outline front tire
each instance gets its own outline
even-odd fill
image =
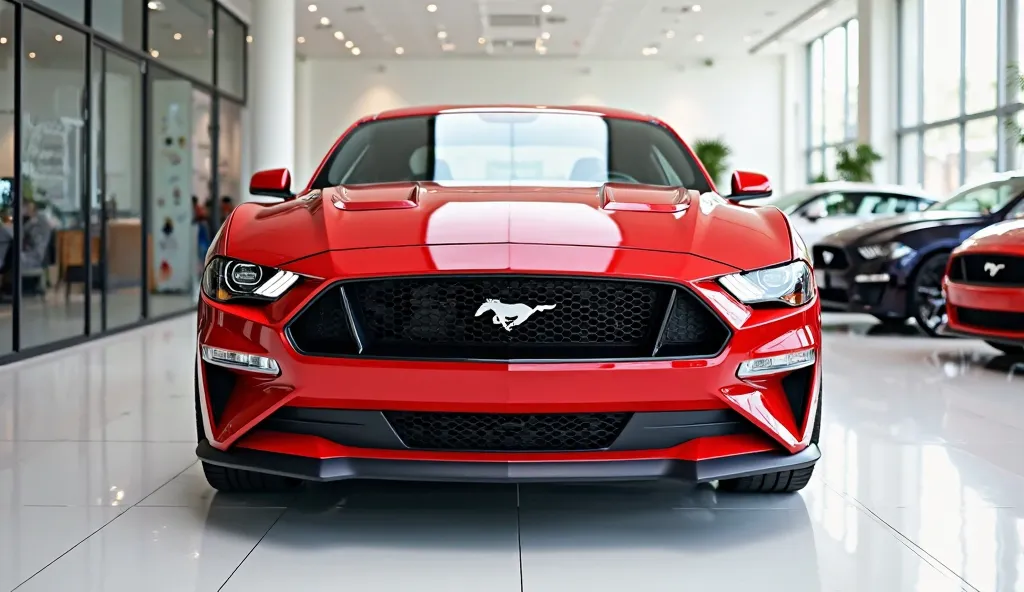
[[[998,342],[986,341],[988,345],[1001,351],[1006,355],[1017,356],[1024,356],[1024,346],[1007,344]]]
[[[940,331],[947,323],[946,301],[942,291],[942,281],[950,254],[944,252],[932,254],[922,262],[916,271],[911,286],[911,292],[909,296],[911,311],[920,330],[928,336],[936,338],[941,337]]]
[[[812,476],[815,465],[799,469],[759,474],[733,479],[719,481],[718,490],[741,493],[792,493],[805,489]],[[817,444],[820,437],[822,402],[821,390],[819,393],[816,416],[810,443]]]
[[[301,480],[274,475],[220,466],[201,461],[204,474],[209,485],[218,491],[224,493],[276,493],[285,492],[296,488],[301,484]],[[198,443],[206,440],[205,431],[199,399],[198,369],[195,375],[195,399],[194,397],[197,438]]]

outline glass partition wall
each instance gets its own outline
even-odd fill
[[[194,309],[198,277],[209,240],[240,195],[242,125],[245,102],[247,26],[215,0],[0,0],[0,364],[84,341],[92,337]]]

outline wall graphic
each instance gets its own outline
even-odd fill
[[[191,239],[192,227],[191,187],[193,174],[192,153],[192,88],[190,83],[179,81],[153,81],[152,136],[153,174],[152,181],[152,213],[149,232],[153,238],[151,260],[156,292],[171,293],[187,293],[193,289],[195,247]]]

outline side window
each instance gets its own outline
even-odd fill
[[[821,218],[830,216],[847,215],[855,214],[858,210],[861,199],[859,195],[839,193],[832,193],[815,198],[799,208],[795,213],[808,218]]]
[[[1022,199],[1012,208],[1011,208],[1007,215],[1006,219],[1011,220],[1015,220],[1024,219],[1024,199]]]
[[[859,205],[857,213],[861,215],[894,215],[909,212],[918,211],[919,207],[919,200],[915,198],[900,195],[884,194],[877,195],[871,194],[866,194]]]

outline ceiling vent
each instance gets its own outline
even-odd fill
[[[344,12],[348,14],[352,14],[363,13],[365,10],[365,6],[361,5],[354,6],[345,7]]]
[[[541,23],[539,15],[523,14],[493,14],[488,16],[488,23],[490,27],[497,28],[527,27],[536,28],[540,26]]]
[[[552,15],[545,18],[546,23],[550,25],[559,25],[567,23],[567,18],[565,16],[557,15]]]
[[[510,38],[504,39],[493,39],[491,45],[496,49],[514,50],[527,48],[532,50],[536,48],[537,40],[533,38],[518,38],[514,39]]]

